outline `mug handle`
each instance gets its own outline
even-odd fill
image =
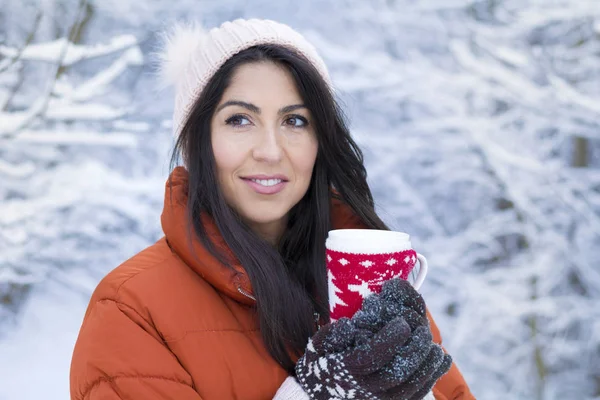
[[[418,275],[417,276],[416,280],[413,286],[415,290],[419,290],[424,281],[428,271],[428,264],[426,258],[422,255],[418,253],[417,254],[417,258],[420,266]]]

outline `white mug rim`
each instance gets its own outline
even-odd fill
[[[410,235],[403,232],[385,230],[363,229],[339,229],[329,231],[325,246],[329,250],[351,253],[365,254],[392,253],[413,249],[410,240]],[[360,236],[360,242],[352,241]]]
[[[410,235],[404,232],[388,230],[368,229],[336,229],[328,231],[328,237],[338,238],[342,238],[348,234],[353,235],[357,233],[360,233],[362,237],[366,237],[369,239],[373,239],[386,236],[386,240],[391,236],[396,236],[400,240],[406,241],[410,241]]]

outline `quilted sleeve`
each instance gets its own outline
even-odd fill
[[[433,389],[433,393],[436,400],[475,400],[475,398],[470,391],[468,386],[461,373],[455,363],[453,363],[450,369],[443,377],[439,379]],[[439,330],[428,310],[427,314],[430,324],[430,326],[434,341],[442,346],[442,338]]]
[[[150,323],[143,318],[135,309],[113,299],[100,299],[91,304],[86,315],[75,346],[70,370],[70,391],[72,400],[115,400],[119,399],[162,400],[170,399],[187,400],[201,400],[200,395],[194,390],[192,379],[168,348],[164,346],[159,335]]]

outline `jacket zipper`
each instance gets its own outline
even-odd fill
[[[243,295],[255,301],[256,301],[256,298],[253,296],[244,291],[241,287],[242,286],[238,286],[237,288],[238,292],[239,292]]]

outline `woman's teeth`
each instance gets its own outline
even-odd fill
[[[282,180],[280,179],[271,179],[265,180],[255,179],[251,179],[252,181],[257,183],[263,186],[267,186],[267,187],[276,185],[282,182]]]

